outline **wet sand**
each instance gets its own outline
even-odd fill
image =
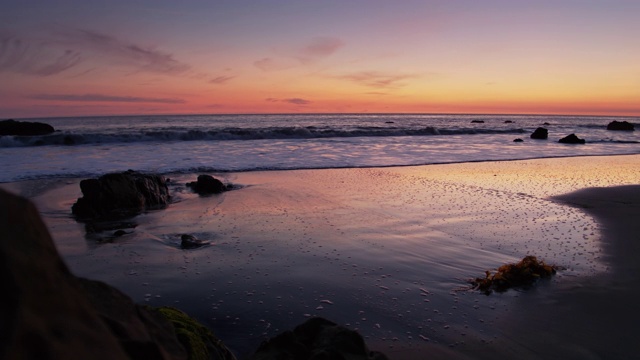
[[[146,213],[133,219],[130,235],[111,239],[109,233],[87,234],[84,227],[70,217],[70,207],[79,195],[78,179],[12,183],[0,186],[35,200],[65,259],[77,275],[103,280],[127,292],[134,300],[155,305],[177,305],[214,329],[242,358],[263,339],[300,323],[316,314],[360,330],[372,348],[386,352],[391,358],[412,359],[428,350],[432,358],[485,358],[566,359],[633,358],[640,349],[634,337],[640,315],[634,302],[638,295],[638,220],[640,197],[640,185],[640,155],[475,163],[389,168],[282,171],[214,174],[243,188],[218,196],[202,197],[192,194],[182,185],[196,175],[172,175],[175,202],[164,210]],[[541,282],[531,289],[487,296],[467,290],[465,280],[530,254],[567,268],[549,281]],[[213,242],[211,246],[187,251],[179,249],[179,236],[185,232]]]

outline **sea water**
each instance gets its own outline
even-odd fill
[[[639,126],[637,118],[574,116],[371,114],[272,114],[268,115],[169,115],[24,119],[51,124],[57,132],[43,136],[0,136],[0,183],[31,179],[99,176],[104,173],[132,169],[145,172],[175,173],[338,168],[349,167],[376,167],[572,156],[640,154],[640,133],[636,131],[608,131],[605,126],[612,121],[628,121]],[[573,133],[587,141],[585,145],[558,144],[558,139]],[[549,130],[549,140],[532,140],[529,136],[538,126]],[[524,142],[513,142],[518,137]]]

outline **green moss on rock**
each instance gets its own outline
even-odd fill
[[[160,307],[156,309],[174,326],[177,338],[187,351],[190,360],[226,359],[235,360],[235,357],[217,337],[207,328],[185,313],[173,307]]]

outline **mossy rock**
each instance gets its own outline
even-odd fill
[[[190,360],[207,360],[211,359],[230,360],[237,360],[231,352],[210,330],[185,313],[173,307],[160,307],[156,309],[174,326],[177,338],[187,351]]]
[[[473,287],[488,294],[493,291],[502,292],[514,287],[526,287],[530,286],[540,278],[548,278],[555,274],[560,267],[553,265],[548,265],[538,259],[534,256],[527,256],[519,262],[514,264],[506,264],[499,267],[495,273],[491,273],[491,271],[486,271],[485,278],[476,278],[469,281]]]

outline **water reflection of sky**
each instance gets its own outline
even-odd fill
[[[506,191],[379,169],[354,169],[347,172],[294,172],[278,177],[257,173],[234,174],[228,180],[250,186],[215,197],[201,198],[187,192],[182,185],[189,176],[177,175],[172,189],[179,201],[165,209],[138,216],[134,233],[100,245],[84,237],[83,228],[65,216],[48,219],[55,237],[63,249],[84,248],[83,252],[68,250],[65,257],[76,274],[109,282],[133,297],[135,301],[157,305],[174,305],[185,309],[214,328],[220,337],[237,350],[253,348],[263,339],[300,323],[309,316],[320,315],[355,328],[383,350],[390,346],[414,347],[427,342],[447,345],[470,339],[491,341],[495,310],[506,311],[518,291],[490,297],[465,290],[467,278],[484,275],[484,271],[531,254],[568,268],[550,283],[562,282],[566,277],[587,276],[603,270],[598,243],[599,232],[593,220],[579,211],[542,198]],[[211,246],[187,251],[179,249],[179,238],[184,232],[212,242]]]

